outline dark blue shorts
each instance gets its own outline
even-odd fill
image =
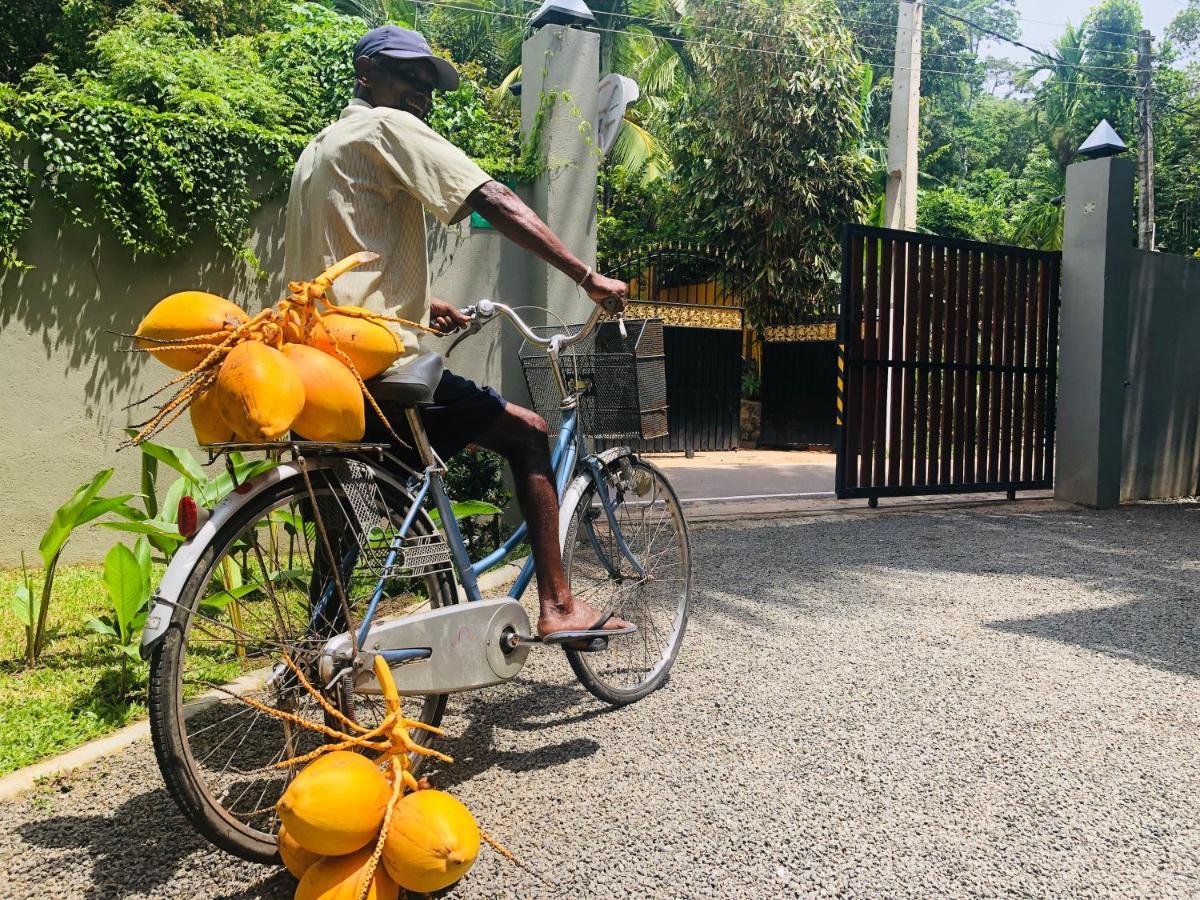
[[[475,441],[488,430],[507,406],[507,401],[491,387],[481,388],[471,381],[445,370],[434,394],[434,404],[420,407],[420,415],[431,444],[442,460],[447,460]],[[413,443],[403,407],[393,407],[381,402],[380,406],[395,432],[409,444]],[[363,440],[370,442],[394,443],[368,402],[366,410],[366,432]],[[413,468],[420,468],[420,463],[414,449],[395,447],[398,456]]]

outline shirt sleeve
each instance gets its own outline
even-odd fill
[[[394,173],[404,188],[445,225],[451,225],[466,217],[471,210],[466,204],[467,198],[476,188],[493,179],[459,149],[410,113],[388,109],[387,114],[380,117],[379,150],[386,164]]]

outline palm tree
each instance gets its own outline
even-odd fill
[[[1047,144],[1063,172],[1073,157],[1078,142],[1075,130],[1076,117],[1084,97],[1084,70],[1086,31],[1067,23],[1064,34],[1053,43],[1055,59],[1039,57],[1034,64],[1017,74],[1016,82],[1022,89],[1035,88],[1032,104],[1035,122],[1045,128]],[[1042,82],[1035,83],[1041,73],[1050,73]]]

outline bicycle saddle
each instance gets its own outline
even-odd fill
[[[444,367],[444,361],[441,354],[434,352],[423,352],[404,364],[366,381],[365,385],[377,401],[402,406],[413,406],[433,403],[434,392],[440,381]]]

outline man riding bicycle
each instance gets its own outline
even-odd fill
[[[625,308],[627,284],[598,274],[576,257],[528,206],[425,124],[433,102],[433,89],[455,90],[460,76],[451,63],[434,55],[421,34],[391,25],[368,31],[356,44],[354,96],[337,121],[319,133],[301,154],[292,179],[287,209],[285,263],[287,273],[319,271],[356,251],[375,251],[380,259],[342,276],[331,291],[338,304],[357,306],[427,324],[448,335],[468,323],[452,304],[429,296],[424,209],[446,226],[459,222],[474,209],[500,233],[569,276],[597,304],[615,297],[617,310]],[[512,468],[519,504],[527,522],[535,560],[540,610],[536,631],[543,636],[563,631],[624,629],[630,624],[572,597],[563,570],[558,540],[558,501],[551,467],[546,422],[534,412],[507,401],[494,390],[445,371],[431,404],[420,411],[431,445],[444,460],[472,443],[503,454]],[[390,441],[382,422],[368,409],[367,440]],[[392,426],[407,440],[404,415],[380,403]],[[417,335],[400,329],[407,352],[417,348]]]

